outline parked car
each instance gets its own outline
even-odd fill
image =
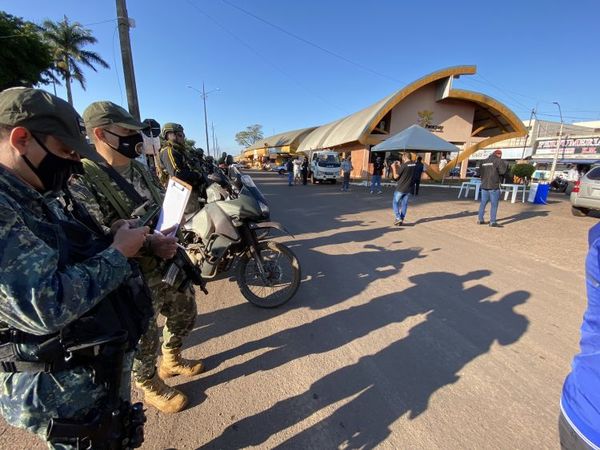
[[[479,177],[479,168],[467,168],[466,173],[466,177]],[[460,176],[460,167],[455,167],[450,170],[449,175],[453,177],[457,177]]]
[[[570,195],[570,200],[572,207],[572,213],[576,216],[585,216],[592,210],[600,210],[600,166],[594,166],[575,183]]]
[[[276,172],[280,175],[287,173],[287,170],[285,165],[279,165],[271,164],[271,169],[269,170]]]

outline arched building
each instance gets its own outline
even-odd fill
[[[253,167],[259,167],[265,159],[281,165],[283,158],[296,153],[298,146],[306,136],[317,127],[310,128],[300,129],[274,135],[256,142],[245,150],[242,155],[244,159],[250,163]]]
[[[503,140],[525,135],[527,131],[521,121],[509,108],[489,96],[476,92],[453,88],[453,80],[461,76],[476,74],[476,66],[456,66],[434,72],[417,80],[365,109],[325,125],[313,129],[296,140],[297,146],[296,151],[305,153],[321,149],[332,149],[347,155],[351,154],[354,168],[353,177],[366,177],[373,158],[371,147],[416,123],[426,127],[440,137],[458,146],[462,151],[443,170],[441,174],[436,170],[438,154],[425,155],[425,161],[430,164],[430,176],[438,178],[462,161],[465,171],[469,155],[482,148]],[[268,143],[276,137],[265,138]]]

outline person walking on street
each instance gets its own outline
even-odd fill
[[[419,193],[420,184],[422,175],[425,169],[424,165],[422,162],[422,158],[423,157],[419,156],[415,164],[413,183],[411,190],[411,194],[417,196]]]
[[[292,158],[289,158],[286,163],[287,178],[288,180],[288,186],[293,186],[294,176],[294,165],[291,159]]]
[[[308,161],[307,157],[304,157],[302,163],[301,167],[302,183],[303,185],[307,185],[308,171]]]
[[[588,238],[589,248],[586,260],[586,281],[588,305],[583,318],[583,323],[581,327],[580,353],[574,357],[571,367],[571,373],[567,376],[563,386],[560,403],[559,426],[560,445],[563,450],[582,449],[600,449],[600,287],[597,280],[600,279],[600,223],[590,229]]]
[[[394,176],[397,183],[393,198],[392,208],[395,218],[394,225],[402,225],[406,216],[410,194],[413,183],[416,163],[411,161],[409,155],[405,154],[402,157],[402,164],[396,163],[393,168],[395,173]]]
[[[349,189],[350,175],[353,168],[352,164],[351,163],[351,157],[345,158],[341,165],[341,169],[343,173],[343,182],[342,186],[341,191],[348,191]]]
[[[377,157],[374,163],[373,168],[372,180],[370,189],[370,193],[373,194],[377,188],[377,193],[380,194],[382,193],[382,189],[381,184],[384,167],[383,162],[381,157]]]
[[[484,217],[487,204],[491,202],[490,219],[489,226],[494,227],[499,227],[497,220],[497,212],[500,195],[500,186],[502,178],[506,174],[508,167],[507,163],[501,159],[502,155],[502,151],[498,149],[491,154],[481,165],[480,171],[481,181],[481,201],[479,209],[477,224],[485,224]]]

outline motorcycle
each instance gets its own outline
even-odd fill
[[[207,204],[186,221],[182,227],[187,252],[200,270],[203,279],[210,280],[228,272],[235,266],[235,277],[243,296],[254,305],[265,308],[273,308],[284,304],[294,296],[300,285],[301,271],[298,259],[288,247],[278,242],[265,240],[267,231],[275,229],[290,235],[281,224],[270,221],[270,211],[266,200],[250,176],[241,174],[236,168],[229,177],[222,171],[217,171],[209,177],[213,183],[206,188]]]
[[[554,179],[550,184],[550,188],[555,191],[560,192],[565,192],[567,189],[569,184],[568,180],[565,179],[559,176]]]

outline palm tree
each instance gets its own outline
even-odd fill
[[[84,28],[79,22],[70,22],[65,15],[61,22],[55,22],[48,20],[44,21],[43,25],[44,31],[44,36],[52,48],[54,61],[54,70],[64,79],[66,87],[68,101],[72,106],[73,102],[71,84],[73,79],[79,82],[84,91],[86,82],[82,69],[82,65],[86,66],[97,72],[95,64],[109,69],[109,65],[95,52],[83,49],[85,46],[97,43],[97,39],[92,34],[91,30]]]

